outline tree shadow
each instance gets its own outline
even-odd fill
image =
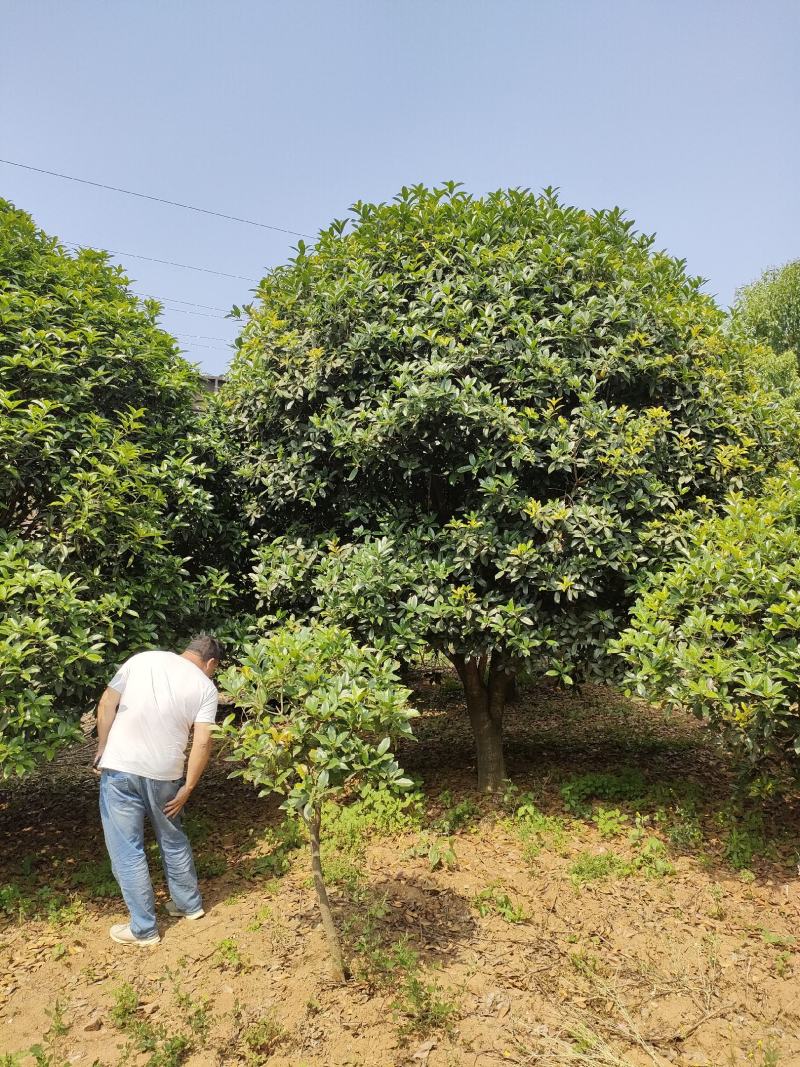
[[[422,877],[411,875],[407,877],[386,877],[350,892],[342,892],[337,886],[330,890],[332,909],[346,954],[355,960],[360,957],[366,973],[398,945],[412,950],[419,962],[425,965],[443,965],[459,956],[479,930],[469,902],[451,889],[442,887]],[[312,928],[319,923],[319,914],[313,892],[309,890],[309,907],[299,914],[300,922]]]

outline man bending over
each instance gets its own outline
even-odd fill
[[[160,942],[153,893],[144,846],[144,819],[146,814],[156,834],[171,900],[166,909],[172,915],[198,920],[204,913],[190,844],[182,828],[180,814],[207,765],[211,748],[211,735],[217,709],[218,693],[211,680],[222,656],[217,639],[204,635],[194,638],[181,656],[168,651],[146,651],[133,656],[120,667],[101,697],[98,707],[98,748],[94,766],[100,770],[100,810],[106,845],[114,874],[130,914],[130,923],[111,926],[110,936],[117,943],[147,946]],[[193,742],[184,778],[184,762],[189,733],[193,728]]]

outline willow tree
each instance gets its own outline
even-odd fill
[[[355,204],[351,219],[336,223],[260,283],[223,396],[230,453],[238,473],[244,515],[260,546],[255,580],[262,613],[269,618],[315,614],[351,629],[363,641],[407,654],[427,643],[450,658],[462,679],[476,744],[479,786],[496,789],[505,776],[501,723],[510,679],[521,669],[570,682],[607,671],[606,645],[626,618],[634,577],[664,550],[658,525],[678,511],[713,504],[727,488],[757,475],[776,414],[755,399],[756,384],[722,330],[723,316],[680,261],[660,252],[617,210],[589,212],[561,204],[554,192],[501,191],[478,200],[450,184],[441,189],[405,188],[392,204]]]

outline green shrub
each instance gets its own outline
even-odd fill
[[[800,742],[800,471],[793,467],[769,481],[763,496],[751,499],[734,493],[723,515],[707,519],[699,525],[682,559],[667,567],[646,586],[633,611],[631,625],[615,647],[628,665],[627,684],[630,692],[690,709],[717,733],[744,766],[754,771],[761,762],[775,758],[797,771]]]
[[[382,652],[358,646],[345,630],[317,625],[310,627],[287,626],[255,644],[246,647],[242,664],[225,672],[220,683],[246,715],[240,726],[231,714],[220,729],[231,745],[231,758],[242,765],[231,774],[255,783],[262,796],[275,791],[282,797],[282,808],[302,820],[309,835],[312,873],[323,924],[329,944],[335,979],[344,980],[344,964],[326,890],[321,854],[321,832],[327,805],[353,784],[380,786],[384,790],[363,796],[361,812],[379,825],[391,825],[406,813],[402,804],[393,804],[387,792],[405,793],[414,784],[404,776],[390,749],[395,739],[413,737],[410,722],[417,713],[407,704],[408,691],[400,685],[393,662]],[[337,813],[339,831],[349,846],[353,844],[356,823],[344,808]]]

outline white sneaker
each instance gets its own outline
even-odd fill
[[[138,938],[132,932],[129,924],[116,924],[110,928],[109,932],[111,939],[117,943],[127,945],[150,946],[158,944],[161,940],[160,936],[157,932],[146,938]]]
[[[166,910],[169,915],[173,917],[184,917],[190,920],[195,920],[199,919],[205,915],[204,909],[202,907],[191,913],[184,913],[179,910],[171,900],[166,903]]]

